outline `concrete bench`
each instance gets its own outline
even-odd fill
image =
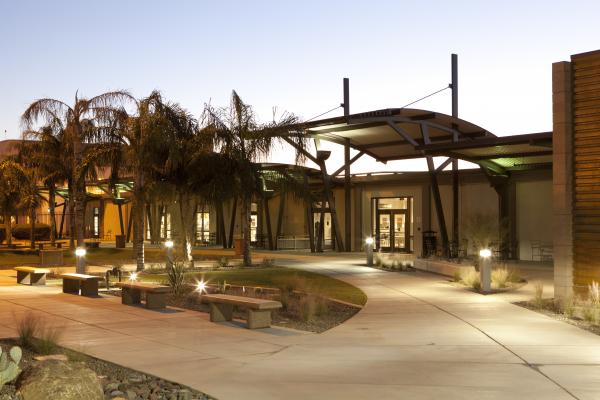
[[[208,294],[201,296],[202,301],[210,303],[210,320],[214,322],[231,321],[233,317],[233,310],[234,306],[241,308],[247,309],[247,326],[249,329],[266,328],[271,326],[271,311],[282,307],[281,303],[277,301],[221,294]]]
[[[130,305],[135,304],[140,304],[141,302],[142,293],[145,293],[146,302],[145,303],[146,308],[151,309],[161,309],[166,307],[166,296],[170,291],[170,287],[162,285],[142,282],[118,282],[114,284],[122,289],[122,304]]]
[[[83,296],[98,296],[98,283],[102,278],[98,276],[74,273],[68,273],[60,275],[63,281],[63,293],[80,294]]]
[[[25,266],[14,267],[14,270],[17,271],[17,282],[20,284],[30,285],[34,286],[41,285],[45,285],[46,281],[46,274],[52,272],[48,269],[40,268]]]

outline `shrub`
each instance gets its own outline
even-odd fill
[[[56,351],[58,346],[58,342],[62,336],[63,332],[63,328],[54,326],[47,326],[43,324],[39,327],[39,331],[35,343],[35,347],[38,353],[45,355],[54,354]]]
[[[170,286],[172,293],[175,297],[179,297],[184,294],[185,290],[185,267],[183,262],[174,262],[173,267],[167,270],[168,286]]]
[[[593,306],[600,307],[600,286],[598,282],[594,281],[588,286],[588,290],[589,300]]]
[[[15,317],[18,337],[19,339],[19,344],[23,347],[29,348],[33,348],[34,344],[34,338],[38,333],[41,323],[41,321],[39,317],[31,312],[26,312],[19,320]]]
[[[499,268],[492,270],[491,276],[492,284],[498,288],[507,288],[508,284],[515,281],[515,277],[513,275],[513,271],[510,270],[504,267],[505,268]]]
[[[228,267],[229,266],[229,262],[228,258],[224,257],[222,257],[215,262],[214,266],[216,269]]]
[[[264,258],[261,263],[260,266],[264,268],[269,268],[274,266],[275,264],[274,259]]]
[[[31,228],[31,224],[18,224],[13,227],[12,234],[13,237],[20,240],[31,240],[30,236]],[[46,224],[36,224],[34,228],[34,236],[35,240],[49,240],[50,236],[50,226]]]
[[[560,301],[558,305],[559,310],[567,317],[569,318],[573,317],[575,309],[575,302],[572,296],[568,296]]]
[[[533,305],[537,308],[542,308],[543,306],[543,292],[544,290],[543,283],[538,281],[534,285],[534,294]]]
[[[469,269],[467,272],[463,273],[461,277],[461,281],[467,286],[472,288],[475,290],[479,291],[481,288],[480,276],[478,272],[474,269]]]
[[[596,308],[594,307],[590,304],[584,304],[582,307],[582,311],[584,320],[590,323],[595,323],[596,319]]]
[[[19,344],[24,347],[34,350],[43,355],[54,354],[58,346],[58,342],[62,336],[63,328],[55,326],[49,326],[38,316],[30,312],[26,312],[20,319],[16,319],[17,332],[19,337]]]
[[[453,276],[453,281],[456,282],[460,282],[462,278],[461,275],[461,271],[462,270],[458,269],[454,271]]]

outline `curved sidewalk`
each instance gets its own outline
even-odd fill
[[[508,303],[500,297],[478,295],[449,285],[440,277],[419,273],[391,273],[361,267],[356,257],[303,257],[286,265],[327,273],[362,288],[370,299],[360,313],[345,323],[323,334],[309,334],[278,328],[250,331],[235,323],[212,324],[206,314],[188,311],[172,310],[163,313],[121,305],[116,297],[91,299],[59,294],[52,288],[0,288],[0,336],[14,336],[13,312],[17,315],[32,309],[53,323],[66,327],[62,344],[95,356],[188,385],[221,399],[421,399],[600,399],[600,337],[566,324]]]

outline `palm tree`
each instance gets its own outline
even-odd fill
[[[74,104],[71,106],[59,100],[46,98],[37,100],[30,104],[21,117],[22,122],[27,130],[32,130],[36,124],[58,126],[65,136],[66,152],[64,156],[70,165],[70,176],[67,181],[69,192],[69,211],[71,218],[71,235],[76,234],[77,246],[84,246],[84,225],[86,194],[85,178],[90,166],[90,159],[86,155],[86,144],[97,142],[101,136],[103,129],[124,113],[121,105],[133,98],[125,91],[115,91],[106,93],[87,99],[78,97],[76,92]],[[73,247],[73,239],[70,246]]]
[[[60,123],[54,126],[48,125],[37,131],[27,131],[23,133],[24,139],[32,138],[37,140],[31,141],[23,141],[20,150],[19,157],[22,163],[26,162],[37,169],[41,181],[48,191],[48,205],[50,217],[50,240],[53,247],[55,245],[56,235],[56,194],[57,186],[64,182],[67,182],[72,175],[71,169],[71,164],[64,155],[67,154],[64,131],[60,127]]]
[[[21,197],[22,189],[22,185],[24,181],[24,173],[20,165],[12,160],[5,160],[0,163],[0,209],[2,212],[6,231],[7,243],[10,247],[12,244],[12,224],[11,217],[17,214]]]
[[[269,154],[275,143],[283,137],[287,137],[295,142],[299,149],[304,149],[306,141],[303,135],[299,133],[296,116],[286,113],[277,121],[265,124],[259,123],[254,112],[250,106],[244,103],[237,93],[233,90],[230,107],[217,109],[208,106],[206,110],[209,131],[214,135],[215,142],[222,153],[226,154],[235,161],[234,178],[234,187],[236,194],[241,200],[241,218],[243,254],[244,265],[249,266],[252,262],[250,252],[250,220],[252,196],[260,180],[259,167],[256,162]],[[297,150],[296,159],[303,157],[302,151]],[[294,132],[290,132],[293,127]]]
[[[136,101],[137,111],[135,115],[129,116],[123,114],[112,120],[112,124],[103,131],[103,144],[96,149],[99,159],[105,159],[111,167],[111,181],[115,182],[122,176],[128,175],[133,177],[133,247],[138,271],[144,270],[144,231],[145,207],[149,191],[153,184],[157,169],[161,167],[168,155],[168,145],[165,132],[170,128],[169,122],[165,116],[167,107],[158,91],[154,91],[147,97]]]
[[[19,208],[29,213],[30,225],[30,246],[33,250],[35,246],[36,211],[41,204],[43,197],[38,186],[38,178],[36,169],[23,166],[20,172],[22,182],[21,183],[21,191],[19,204]]]

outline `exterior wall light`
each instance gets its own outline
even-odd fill
[[[487,293],[491,292],[491,257],[492,253],[490,249],[486,248],[480,250],[479,254],[481,259],[480,268],[480,275],[481,289],[483,293]]]
[[[368,237],[365,241],[365,248],[367,260],[367,266],[371,267],[372,265],[373,267],[373,254],[374,240],[372,237]]]

